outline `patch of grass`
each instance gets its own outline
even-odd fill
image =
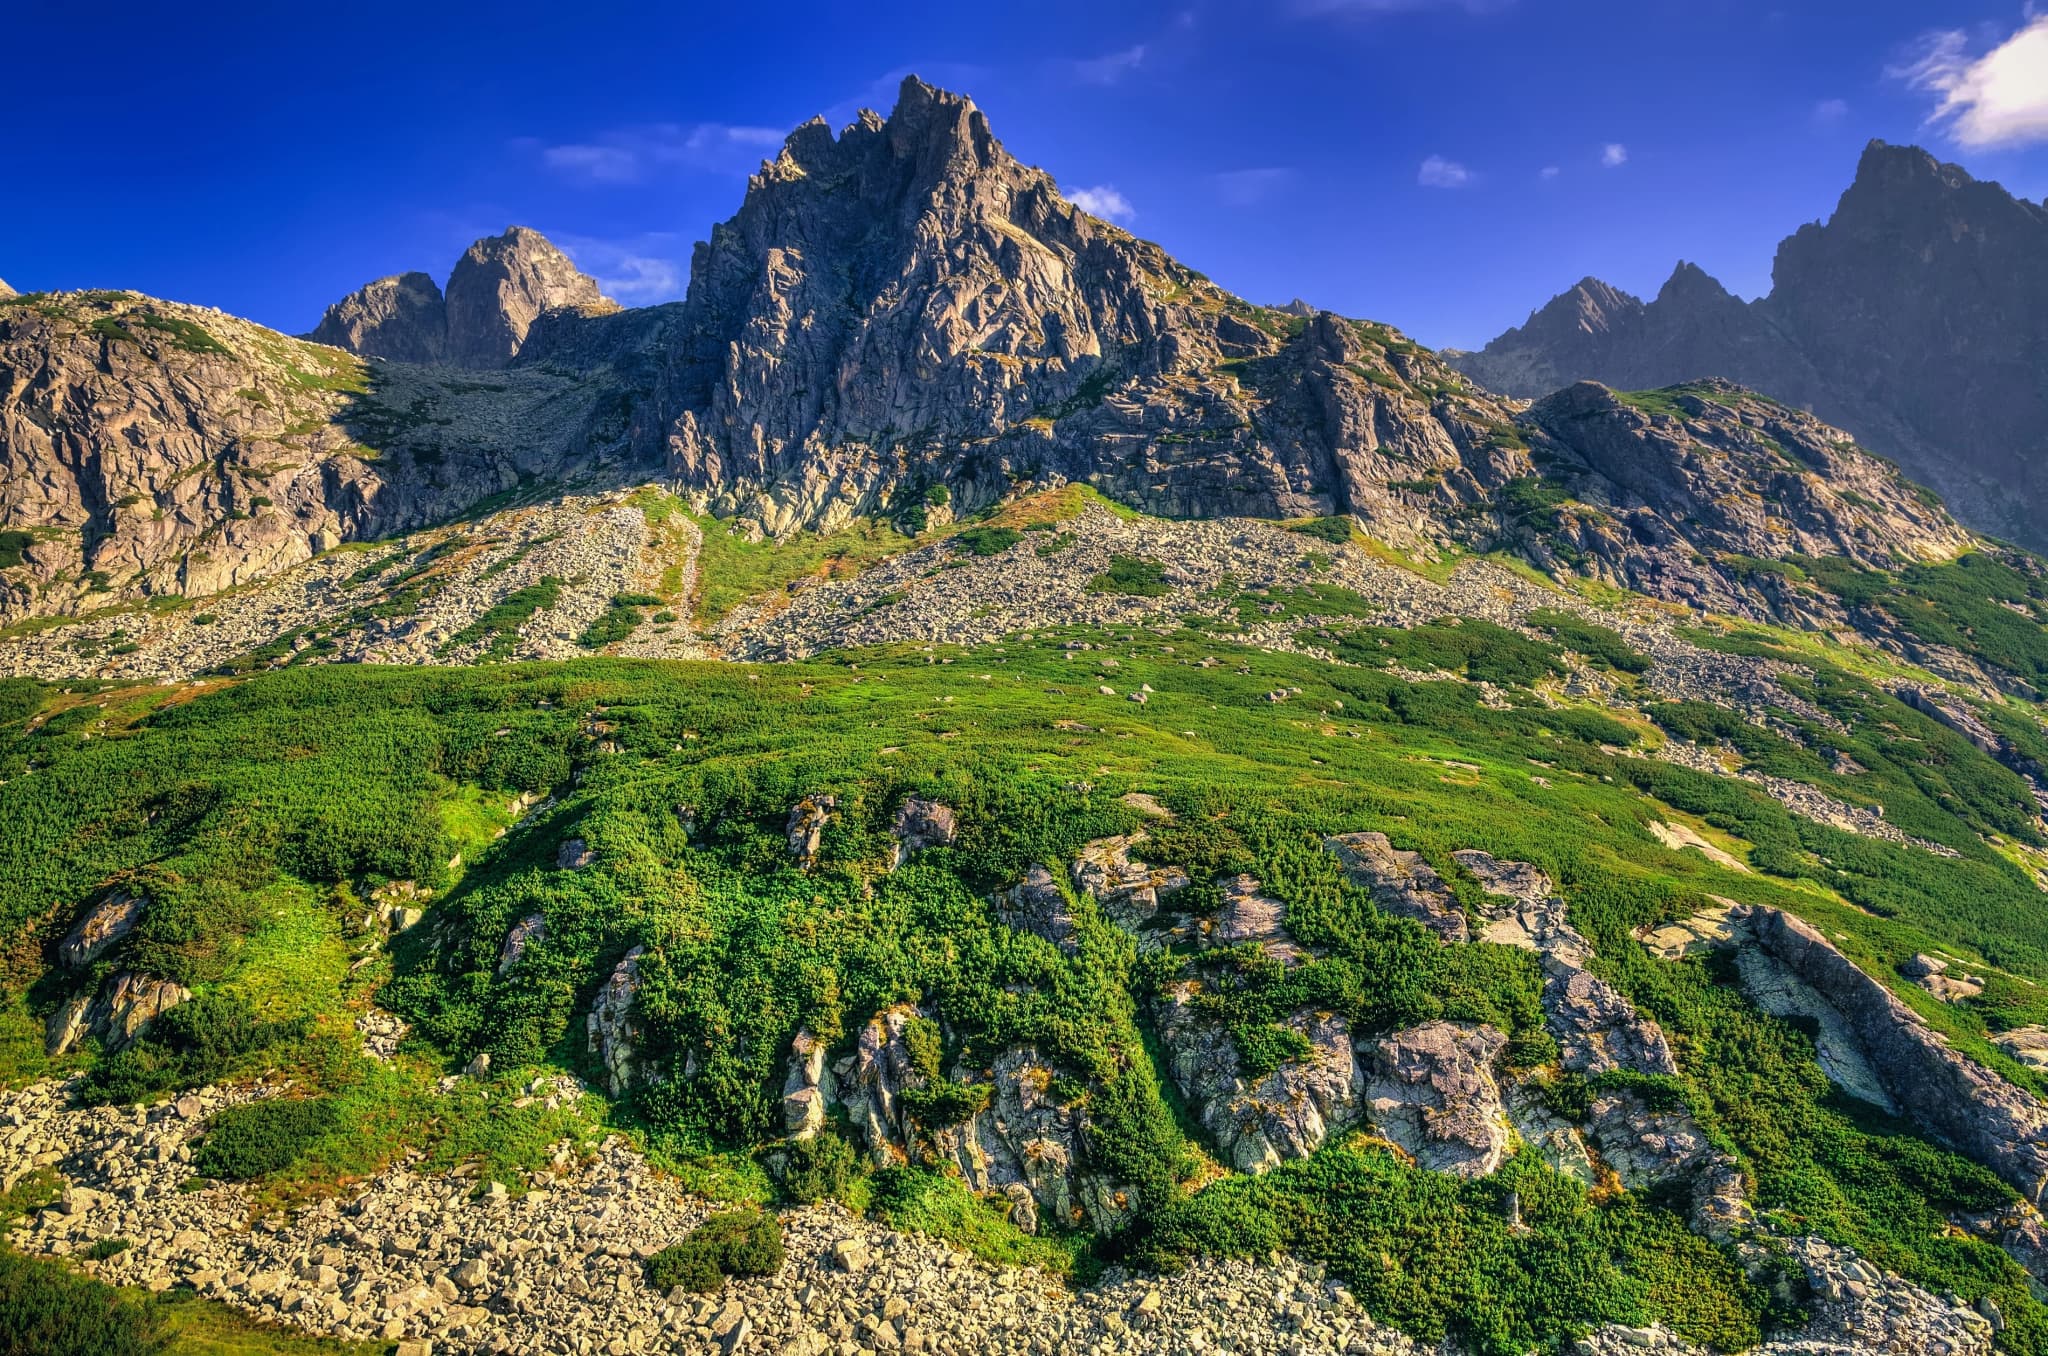
[[[1143,557],[1127,555],[1114,555],[1106,571],[1092,579],[1086,586],[1088,592],[1149,597],[1163,596],[1171,591],[1164,578],[1164,566],[1158,561]]]

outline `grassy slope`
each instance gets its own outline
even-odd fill
[[[1027,1038],[1057,1057],[1142,1204],[1140,1226],[1117,1244],[1152,1259],[1286,1244],[1325,1257],[1359,1284],[1370,1308],[1425,1332],[1450,1326],[1491,1347],[1562,1337],[1588,1318],[1661,1318],[1723,1342],[1753,1335],[1769,1304],[1654,1201],[1595,1198],[1530,1161],[1491,1183],[1455,1186],[1411,1172],[1365,1142],[1334,1146],[1308,1164],[1186,1195],[1192,1153],[1162,1100],[1132,1002],[1160,979],[1104,921],[1090,917],[1075,961],[995,926],[979,897],[1023,868],[1138,821],[1115,797],[1145,789],[1180,811],[1151,853],[1202,878],[1248,868],[1291,903],[1301,933],[1332,957],[1289,988],[1247,971],[1233,1016],[1256,1024],[1306,998],[1351,1011],[1365,1030],[1448,1014],[1535,1034],[1527,957],[1483,945],[1446,952],[1376,913],[1337,878],[1314,841],[1323,832],[1380,827],[1456,875],[1447,853],[1469,845],[1542,864],[1565,888],[1612,976],[1664,1021],[1687,1064],[1683,1093],[1759,1175],[1761,1200],[1787,1223],[1852,1241],[1927,1282],[2000,1297],[2013,1350],[2040,1350],[2041,1315],[2003,1256],[1975,1242],[1939,1239],[1941,1211],[2005,1198],[1984,1175],[1832,1095],[1800,1030],[1756,1015],[1711,965],[1650,961],[1628,934],[1719,894],[1794,907],[1875,968],[1929,946],[1967,953],[1986,927],[2010,944],[2015,975],[2036,981],[2047,928],[2034,916],[1972,921],[1933,896],[1880,919],[1844,904],[1836,887],[1896,873],[1904,850],[1872,847],[1862,860],[1742,787],[1599,750],[1628,730],[1536,706],[1489,712],[1461,684],[1411,684],[1199,637],[1089,633],[1105,650],[1066,652],[1063,637],[952,655],[870,652],[820,664],[766,667],[595,662],[464,671],[333,669],[283,672],[201,694],[134,689],[57,694],[11,752],[0,804],[7,930],[60,928],[70,905],[124,872],[143,873],[159,902],[130,946],[208,994],[242,993],[265,1020],[311,1016],[314,1026],[253,1058],[290,1065],[346,1112],[343,1132],[303,1154],[270,1187],[281,1202],[376,1168],[406,1138],[428,1139],[442,1159],[487,1151],[507,1176],[572,1127],[501,1122],[424,1099],[431,1058],[380,1074],[336,1054],[361,987],[344,981],[354,897],[388,875],[439,887],[474,941],[401,947],[389,1001],[410,1011],[453,1059],[490,1047],[503,1071],[580,1058],[576,1004],[628,944],[652,944],[647,1006],[656,1061],[702,1060],[704,1074],[630,1109],[655,1150],[739,1195],[773,1189],[745,1152],[768,1134],[781,1050],[798,1024],[836,1035],[890,1000],[935,1000],[964,1058]],[[882,855],[887,814],[912,787],[959,805],[968,831],[959,848],[883,879],[861,865]],[[1658,845],[1642,826],[1676,806],[1699,812],[1738,848],[1806,878],[1741,875]],[[799,794],[831,790],[842,799],[820,874],[794,872],[778,842],[782,813]],[[553,934],[513,985],[493,981],[496,947],[511,919],[538,907]],[[555,788],[566,798],[543,822],[477,855],[511,791]],[[55,995],[12,987],[15,1074],[39,1069],[24,1012]],[[956,1199],[907,1206],[895,1190],[898,1217],[964,1233]],[[587,837],[600,865],[582,873],[550,871],[556,842]],[[1513,1183],[1536,1235],[1506,1237],[1496,1197]],[[1933,1014],[1981,1053],[1976,1015],[1944,1008]],[[1095,690],[1155,688],[1144,707]],[[1806,841],[1831,848],[1847,867],[1821,867]],[[687,805],[699,831],[687,842],[675,808]],[[448,870],[459,828],[468,874]],[[373,1121],[391,1128],[366,1144],[353,1129]],[[593,720],[620,753],[595,753]]]

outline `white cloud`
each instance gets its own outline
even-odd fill
[[[1433,154],[1421,163],[1417,181],[1422,186],[1431,188],[1452,189],[1464,187],[1472,183],[1473,175],[1465,165]]]
[[[1984,148],[2048,141],[2048,13],[2032,14],[2025,26],[1981,56],[1971,56],[1969,35],[1958,29],[1925,34],[1904,63],[1888,68],[1887,74],[1914,89],[1940,96],[1928,123],[1943,126],[1951,139],[1963,147]]]
[[[1556,180],[1562,173],[1560,166],[1550,165],[1542,168],[1539,173],[1539,177],[1545,181]]]
[[[1257,203],[1287,186],[1295,177],[1295,170],[1284,167],[1262,167],[1216,173],[1212,176],[1218,195],[1225,204],[1232,206],[1249,206]]]
[[[1604,168],[1616,168],[1626,163],[1629,157],[1627,147],[1621,143],[1608,143],[1602,148],[1601,163]]]
[[[1130,220],[1136,217],[1135,209],[1126,197],[1112,185],[1100,185],[1069,190],[1065,194],[1067,200],[1089,214],[1109,220]]]
[[[709,122],[692,124],[657,124],[617,129],[586,143],[542,144],[535,141],[543,166],[566,178],[594,184],[636,184],[658,173],[675,169],[744,174],[780,146],[787,133],[771,128]]]
[[[1831,125],[1839,122],[1848,114],[1849,106],[1845,100],[1837,98],[1820,100],[1813,107],[1811,117],[1816,124]]]
[[[1139,43],[1125,49],[1094,58],[1074,61],[1070,66],[1076,78],[1086,83],[1105,86],[1114,85],[1143,65],[1148,51],[1147,44]]]
[[[585,272],[595,278],[604,294],[626,305],[647,305],[681,298],[687,287],[687,265],[675,254],[688,248],[687,242],[673,233],[654,233],[618,240],[550,233],[550,238]]]

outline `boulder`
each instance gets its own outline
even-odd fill
[[[1323,845],[1337,857],[1351,883],[1370,893],[1376,905],[1386,912],[1418,922],[1447,942],[1469,941],[1469,925],[1464,910],[1441,877],[1417,852],[1395,849],[1385,833],[1359,832],[1326,837]]]
[[[639,967],[645,947],[635,946],[621,959],[596,995],[585,1023],[588,1053],[605,1069],[607,1089],[616,1097],[629,1087],[636,1074],[638,1027],[634,1020],[633,1007],[641,985]]]
[[[1157,1018],[1170,1074],[1197,1118],[1215,1139],[1219,1157],[1240,1171],[1258,1173],[1313,1152],[1334,1131],[1354,1123],[1360,1115],[1363,1084],[1347,1021],[1339,1015],[1304,1010],[1291,1015],[1284,1024],[1307,1038],[1312,1053],[1256,1079],[1246,1073],[1233,1032],[1198,1011],[1199,981],[1185,980],[1170,987],[1160,1001]]]
[[[829,795],[805,796],[791,807],[785,826],[786,838],[791,857],[807,869],[815,865],[822,845],[822,836],[837,807],[836,797]]]
[[[90,965],[135,928],[148,904],[146,897],[117,892],[86,910],[59,944],[58,957],[60,964],[69,969],[78,970]]]
[[[595,854],[583,838],[578,837],[564,841],[558,848],[556,862],[557,869],[568,870],[583,870],[595,861]]]
[[[546,939],[548,931],[544,916],[535,912],[517,921],[509,931],[502,947],[496,973],[501,977],[507,974],[517,963],[528,946]]]
[[[933,847],[950,846],[956,842],[958,830],[955,812],[945,804],[914,795],[907,797],[897,814],[893,827],[893,834],[896,840],[895,864],[899,866],[917,852]]]
[[[1384,1136],[1412,1156],[1424,1168],[1470,1178],[1490,1175],[1500,1167],[1510,1142],[1510,1130],[1494,1066],[1508,1042],[1502,1031],[1486,1025],[1433,1021],[1379,1039],[1368,1051],[1367,1103],[1373,1123]]]
[[[1042,864],[1033,864],[1027,871],[1023,881],[996,896],[994,903],[999,918],[1007,925],[1036,935],[1056,945],[1070,956],[1077,950],[1076,925],[1071,903],[1050,870]]]

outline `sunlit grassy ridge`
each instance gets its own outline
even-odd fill
[[[481,1050],[509,1077],[553,1062],[586,1072],[581,1005],[626,948],[644,944],[646,1059],[666,1075],[619,1110],[655,1152],[697,1186],[758,1200],[782,1190],[753,1154],[774,1137],[783,1058],[798,1027],[839,1040],[887,1003],[924,1001],[945,1023],[948,1068],[1028,1040],[1055,1062],[1092,1122],[1091,1148],[1135,1194],[1131,1225],[1110,1240],[1058,1243],[1085,1262],[1291,1247],[1329,1260],[1378,1315],[1506,1352],[1605,1320],[1663,1321],[1705,1340],[1740,1345],[1770,1321],[1774,1303],[1658,1199],[1588,1192],[1525,1155],[1496,1178],[1467,1185],[1417,1172],[1371,1140],[1351,1139],[1261,1179],[1213,1177],[1148,1048],[1148,998],[1181,958],[1141,958],[1127,936],[1084,904],[1075,956],[998,924],[984,899],[1034,861],[1065,862],[1087,840],[1148,824],[1147,860],[1188,869],[1200,909],[1216,876],[1249,870],[1290,907],[1290,926],[1321,958],[1280,975],[1247,962],[1229,999],[1232,1021],[1251,1030],[1306,1003],[1344,1011],[1364,1034],[1441,1016],[1499,1024],[1526,1068],[1547,1058],[1529,955],[1483,944],[1449,948],[1375,909],[1318,847],[1323,833],[1379,828],[1469,890],[1449,853],[1468,846],[1539,864],[1559,882],[1609,976],[1667,1028],[1684,1066],[1679,1092],[1755,1178],[1757,1203],[1786,1228],[1836,1237],[1928,1284],[1998,1297],[2011,1350],[2040,1351],[2044,1320],[2015,1265],[1982,1241],[1942,1237],[1944,1215],[2010,1199],[1991,1176],[1832,1092],[1801,1029],[1753,1010],[1717,962],[1652,960],[1632,936],[1721,895],[1803,912],[1878,975],[1919,949],[1987,956],[2002,968],[1984,1008],[1956,1009],[1905,993],[1964,1048],[2029,1080],[1985,1042],[1983,1020],[2031,1017],[2048,970],[2048,930],[2019,868],[1982,844],[1975,826],[2004,826],[2010,773],[1846,675],[1813,684],[1815,701],[1861,705],[1855,750],[1901,823],[1966,853],[1951,861],[1813,825],[1746,785],[1607,751],[1642,739],[1642,726],[1533,699],[1557,651],[1541,639],[1467,650],[1426,629],[1354,637],[1368,661],[1483,670],[1516,694],[1510,710],[1489,709],[1472,688],[1244,649],[1199,633],[1079,631],[971,651],[877,650],[776,667],[605,661],[463,670],[296,669],[200,690],[7,687],[16,729],[0,759],[0,925],[50,938],[112,881],[148,890],[154,901],[124,960],[182,980],[234,1039],[156,1039],[92,1069],[108,1096],[276,1067],[334,1107],[334,1125],[265,1179],[264,1199],[284,1203],[376,1170],[406,1141],[509,1177],[583,1122],[515,1116],[506,1099],[434,1097],[431,1076]],[[387,878],[439,891],[427,924],[400,939],[381,1001],[415,1019],[428,1043],[389,1069],[351,1055],[352,1013],[383,979],[379,966],[347,975],[364,898]],[[916,1172],[876,1187],[857,1173],[839,1189],[897,1222],[949,1233],[994,1254],[1058,1259],[957,1189]],[[960,811],[961,842],[886,873],[888,818],[913,789]],[[11,986],[6,1055],[17,1076],[43,1068],[33,1018],[58,996],[24,951]],[[839,797],[818,871],[793,866],[780,830],[793,801],[820,792]],[[1763,873],[1741,874],[1661,845],[1643,826],[1678,812],[1707,827]],[[532,911],[550,923],[510,981],[495,975],[504,930]],[[559,797],[539,819],[494,841],[518,792]],[[588,870],[555,870],[556,847],[576,836],[596,853]],[[1151,792],[1176,818],[1146,822],[1120,796]],[[1756,752],[1825,783],[1783,740]],[[1631,655],[1589,632],[1571,638],[1627,670]],[[1519,1191],[1530,1235],[1505,1231],[1506,1191]],[[1704,712],[1658,712],[1677,731]]]

